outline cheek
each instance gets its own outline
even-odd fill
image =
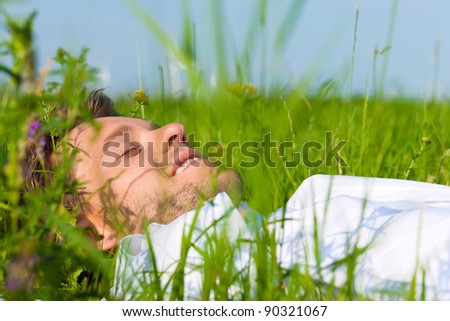
[[[74,166],[73,174],[75,179],[82,185],[85,192],[89,192],[91,193],[99,190],[104,183],[102,173],[97,169],[92,166],[90,162],[83,161],[81,162],[77,162]]]
[[[155,194],[162,190],[167,189],[168,181],[163,172],[156,169],[144,169],[136,168],[134,169],[122,170],[122,172],[117,176],[111,179],[111,183],[110,185],[112,190],[121,201],[125,201],[128,199],[134,199]]]

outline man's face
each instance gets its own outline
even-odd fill
[[[83,192],[91,209],[86,216],[88,220],[101,233],[101,229],[110,228],[117,234],[142,233],[149,222],[167,224],[183,213],[194,208],[200,200],[208,198],[222,191],[233,193],[240,191],[240,178],[234,171],[219,172],[195,150],[188,147],[185,131],[182,125],[174,123],[160,127],[151,122],[140,119],[121,117],[106,117],[96,119],[94,126],[85,123],[74,128],[69,135],[69,143],[76,147],[77,155],[73,176],[84,186]]]

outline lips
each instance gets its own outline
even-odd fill
[[[181,174],[188,167],[193,163],[198,161],[201,156],[198,152],[193,149],[190,149],[179,153],[178,157],[175,160],[174,164],[172,168],[172,176],[176,176]]]
[[[189,159],[180,165],[180,167],[178,167],[175,173],[175,176],[180,174],[192,163],[198,160],[198,158],[194,157],[196,158]]]

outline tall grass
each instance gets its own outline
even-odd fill
[[[334,83],[323,84],[317,92],[310,91],[308,75],[297,83],[306,85],[291,87],[268,83],[265,74],[270,57],[278,55],[289,41],[290,31],[301,15],[305,1],[293,1],[282,24],[278,28],[273,48],[268,47],[272,40],[267,38],[267,1],[259,1],[248,29],[244,48],[235,48],[232,56],[226,56],[226,20],[219,1],[210,1],[213,24],[217,69],[217,86],[211,86],[198,67],[195,24],[191,19],[188,2],[183,2],[184,18],[181,45],[168,36],[151,14],[133,1],[127,1],[129,8],[140,22],[144,24],[171,58],[185,68],[187,80],[184,96],[168,96],[165,88],[168,76],[164,68],[160,67],[160,91],[141,88],[149,97],[148,103],[135,103],[128,94],[118,98],[115,105],[123,115],[143,116],[161,124],[177,121],[185,124],[190,138],[203,144],[215,140],[224,151],[232,142],[261,141],[268,132],[277,144],[270,152],[276,166],[265,163],[266,151],[259,145],[254,149],[261,161],[255,166],[247,168],[239,165],[248,158],[235,150],[231,155],[225,153],[223,159],[241,174],[245,185],[243,199],[264,217],[283,206],[304,179],[316,173],[398,178],[449,184],[450,110],[447,101],[411,99],[407,97],[372,98],[378,95],[357,96],[351,92],[351,103],[333,90]],[[48,117],[46,126],[60,136],[67,132],[67,123],[52,116],[55,106],[67,105],[72,118],[81,114],[80,108],[85,98],[85,88],[95,88],[95,70],[86,64],[87,50],[79,54],[71,54],[61,49],[55,55],[56,67],[50,71],[46,84],[41,85],[36,79],[31,83],[18,82],[15,76],[1,87],[0,114],[0,259],[0,294],[7,299],[79,300],[109,298],[115,255],[102,253],[90,246],[83,232],[74,227],[74,220],[61,205],[62,195],[75,186],[68,185],[65,174],[72,166],[69,155],[57,170],[50,189],[26,195],[26,206],[19,203],[22,174],[20,165],[23,158],[23,146],[27,140],[28,116],[33,112]],[[339,263],[347,266],[348,275],[347,286],[338,290],[332,282],[325,284],[303,265],[288,271],[281,269],[277,263],[274,239],[263,220],[262,228],[256,231],[252,256],[255,263],[256,283],[254,289],[249,276],[233,269],[230,263],[237,248],[222,238],[211,240],[210,251],[203,268],[205,280],[201,299],[291,300],[356,299],[360,297],[353,291],[354,267],[362,249],[350,248],[347,260]],[[325,146],[327,141],[331,148],[341,141],[347,141],[339,154],[344,162],[319,162],[317,166],[306,166],[303,162],[295,167],[285,166],[307,142],[316,141]],[[178,269],[171,290],[162,288],[157,273],[151,275],[153,282],[142,299],[183,298],[182,269]],[[19,71],[30,62],[11,49],[9,53],[14,63],[9,70]],[[385,55],[377,93],[382,96],[388,59]],[[261,54],[260,79],[254,79],[252,72],[257,54]],[[231,297],[229,289],[237,283],[243,289],[239,298]],[[308,156],[317,160],[325,160],[326,147]],[[20,37],[10,31],[10,37],[2,42],[20,42]],[[392,39],[394,17],[389,26],[388,45]],[[281,142],[293,142],[292,148],[283,151]],[[31,17],[24,25],[23,33],[32,28]],[[353,53],[356,45],[357,22],[356,20]],[[317,260],[320,268],[320,253],[309,261]],[[393,1],[393,17],[397,7]]]

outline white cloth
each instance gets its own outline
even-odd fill
[[[415,299],[420,299],[423,285],[425,289],[424,298],[431,300],[437,299],[446,300],[450,299],[450,187],[434,184],[393,179],[388,179],[316,175],[304,181],[289,201],[284,214],[281,210],[274,214],[274,219],[285,219],[284,230],[280,221],[273,224],[278,236],[279,250],[278,257],[281,265],[287,269],[297,262],[301,267],[308,264],[310,271],[318,272],[314,251],[318,245],[320,254],[320,265],[323,270],[322,277],[325,282],[330,282],[334,276],[336,286],[342,286],[346,281],[346,267],[342,266],[332,273],[330,268],[333,263],[343,259],[357,248],[367,248],[357,261],[355,272],[355,291],[372,299],[396,299],[407,298],[411,288],[411,283],[415,274],[417,286]],[[314,225],[318,232],[318,242],[314,242]]]
[[[346,284],[346,258],[357,249],[364,249],[361,255],[357,256],[354,274],[354,285],[356,292],[370,299],[406,299],[415,274],[417,283],[416,298],[450,300],[450,187],[434,184],[402,180],[340,176],[315,175],[304,181],[287,203],[286,207],[275,212],[267,220],[269,230],[275,233],[277,243],[277,260],[282,268],[308,268],[310,275],[325,282],[333,282],[337,288]],[[171,278],[180,260],[183,236],[191,227],[194,233],[190,239],[196,245],[188,249],[184,271],[184,299],[201,299],[204,277],[202,267],[211,245],[210,238],[224,232],[231,242],[239,245],[239,250],[233,255],[234,269],[252,273],[252,247],[240,240],[250,239],[253,235],[246,224],[225,193],[221,193],[197,211],[190,211],[168,225],[150,224],[147,235],[131,235],[121,240],[116,265],[116,274],[112,293],[120,298],[131,299],[145,298],[145,288],[152,284],[151,271],[156,269],[163,272],[160,278],[163,286],[168,285],[167,291],[172,285]],[[230,296],[242,290],[237,282],[236,286],[230,286]],[[156,263],[154,265],[147,240],[151,242]]]

